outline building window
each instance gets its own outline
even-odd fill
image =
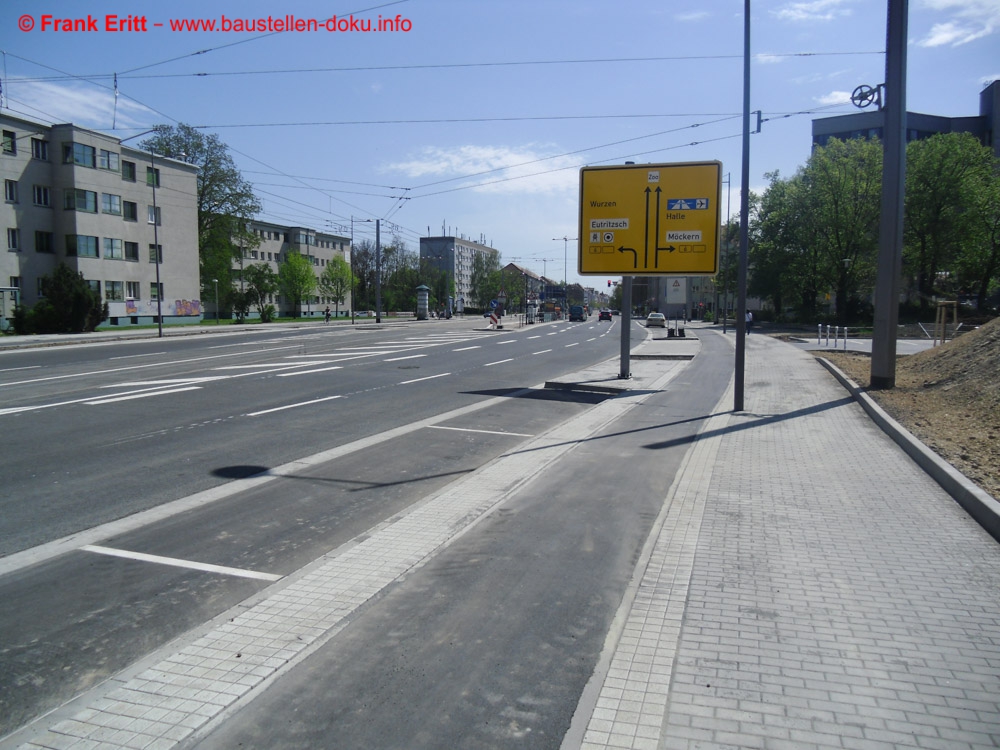
[[[46,186],[33,185],[33,203],[38,206],[50,207],[50,188]]]
[[[125,221],[130,221],[134,222],[137,221],[137,203],[128,201],[124,201],[122,214]]]
[[[136,163],[124,160],[123,159],[121,166],[122,167],[121,172],[123,180],[134,182],[136,181]]]
[[[126,299],[139,299],[141,294],[140,282],[132,281],[126,281]]]
[[[160,187],[160,170],[152,167],[146,167],[146,179],[147,185],[158,187]]]
[[[163,252],[162,245],[155,245],[151,243],[149,246],[149,263],[163,263]]]
[[[149,205],[151,206],[147,206],[147,223],[151,224],[162,225],[161,207],[156,207]]]
[[[156,301],[162,299],[163,295],[163,286],[162,281],[159,285],[155,282],[150,282],[150,296],[151,300]]]
[[[102,169],[118,172],[120,169],[120,158],[118,153],[101,149],[98,154],[98,166]]]
[[[100,281],[90,280],[86,280],[89,289],[99,297],[101,293],[101,285]]]
[[[112,194],[102,194],[102,213],[117,215],[122,215],[122,201],[120,196]]]
[[[138,262],[139,258],[139,246],[137,242],[132,242],[126,241],[124,244],[124,256],[125,260]]]
[[[63,162],[94,168],[96,164],[96,148],[84,144],[74,143],[65,143],[63,146]]]
[[[36,138],[31,138],[32,153],[32,157],[41,160],[49,160],[49,149],[48,151],[49,142],[45,140]]]
[[[39,253],[53,254],[55,252],[54,241],[54,235],[52,232],[42,231],[35,231],[35,251]]]
[[[18,252],[20,248],[19,241],[20,237],[18,228],[7,228],[7,239],[8,251],[14,252]]]
[[[124,285],[122,281],[105,281],[106,299],[108,302],[117,301],[123,301],[124,299],[123,287]]]
[[[79,235],[66,235],[66,252],[67,256],[85,257],[98,258],[98,237]]]
[[[17,276],[10,276],[9,279],[9,287],[19,289],[21,285],[21,277]]]
[[[68,210],[74,210],[92,213],[97,213],[97,192],[78,189],[66,189],[64,196],[64,208]]]
[[[18,203],[18,183],[14,180],[5,180],[5,200],[9,203]]]
[[[104,254],[104,259],[123,259],[123,242],[121,239],[107,238],[103,238]]]
[[[36,296],[39,298],[45,298],[44,280],[45,281],[43,277],[37,277],[36,280]]]
[[[17,154],[16,145],[16,134],[14,131],[2,130],[2,150],[4,154],[15,155]]]

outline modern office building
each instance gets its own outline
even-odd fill
[[[251,225],[251,230],[259,239],[259,246],[253,249],[244,249],[241,260],[234,263],[234,269],[242,269],[251,264],[265,262],[277,274],[280,264],[292,252],[302,255],[313,265],[316,276],[320,277],[323,271],[336,255],[350,264],[352,251],[350,238],[298,226],[287,226],[254,220]],[[353,303],[349,291],[343,302],[337,303],[319,293],[303,301],[302,315],[321,315],[329,303],[332,313],[348,314]],[[290,300],[283,300],[280,295],[273,295],[269,302],[274,304],[280,316],[290,316],[295,314]]]
[[[420,261],[449,274],[454,281],[455,289],[455,308],[457,312],[462,312],[466,304],[472,304],[471,294],[473,262],[476,255],[498,254],[498,250],[460,235],[452,236],[420,237]]]
[[[967,132],[973,135],[983,144],[993,149],[994,154],[1000,159],[1000,140],[996,136],[997,119],[1000,114],[1000,79],[990,83],[980,94],[979,116],[949,117],[910,112],[906,112],[906,123],[907,141],[919,140],[940,133]],[[883,133],[883,113],[877,109],[849,114],[812,120],[812,141],[814,146],[823,146],[833,138],[844,140],[855,138],[881,138]]]
[[[30,307],[41,297],[41,279],[63,262],[79,272],[108,303],[112,326],[155,322],[161,312],[164,323],[198,322],[201,317],[198,252],[196,183],[197,167],[127,146],[113,136],[69,124],[49,125],[1,114],[2,144],[0,167],[5,193],[0,209],[6,252],[0,253],[0,285],[17,292],[21,304]]]

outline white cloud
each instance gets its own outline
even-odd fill
[[[694,11],[691,12],[679,14],[675,16],[675,20],[679,22],[695,22],[705,20],[712,15],[706,11]]]
[[[810,0],[802,2],[791,2],[776,10],[770,12],[780,20],[794,22],[806,22],[829,21],[842,17],[851,15],[851,9],[846,6],[846,0]]]
[[[533,146],[518,147],[465,145],[452,148],[426,147],[416,157],[406,161],[385,165],[381,171],[396,171],[423,182],[435,182],[439,180],[450,180],[430,189],[446,190],[462,186],[469,186],[477,192],[516,193],[552,193],[576,188],[578,184],[577,160],[569,156],[546,157]],[[466,175],[468,179],[454,179]]]
[[[850,103],[851,99],[851,92],[843,91],[834,91],[816,98],[816,100],[820,105],[833,105]]]
[[[923,0],[922,5],[928,9],[945,13],[950,16],[949,20],[934,23],[930,30],[918,43],[922,47],[959,46],[990,35],[1000,30],[1000,0]]]
[[[753,55],[754,62],[765,64],[779,64],[788,58],[762,53]]]
[[[149,122],[160,120],[153,111],[122,96],[118,97],[117,112],[115,106],[115,94],[113,90],[86,84],[64,84],[41,81],[23,81],[13,78],[7,82],[5,93],[13,109],[18,109],[34,119],[56,123],[69,123],[94,129],[109,130],[114,126],[121,128],[147,127]]]

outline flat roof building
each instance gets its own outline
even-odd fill
[[[63,262],[80,272],[108,304],[111,324],[156,321],[159,301],[164,323],[198,322],[201,316],[197,225],[197,167],[126,146],[118,138],[71,124],[47,125],[2,113],[2,146],[0,164],[5,193],[0,212],[6,252],[0,254],[0,285],[18,289],[24,306],[33,306],[41,296],[41,280]]]
[[[995,156],[1000,157],[1000,142],[996,137],[997,118],[1000,114],[1000,80],[991,82],[980,94],[979,116],[949,117],[911,112],[906,112],[906,134],[907,142],[921,139],[942,133],[965,132],[974,135],[979,141],[993,150]],[[848,140],[854,138],[881,138],[883,134],[883,112],[875,110],[812,120],[812,141],[814,146],[825,146],[831,139]]]

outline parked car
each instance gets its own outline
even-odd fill
[[[661,313],[653,312],[648,314],[646,321],[646,327],[659,327],[666,328],[666,321],[665,316]]]
[[[612,319],[611,311],[604,309],[599,312],[598,321],[605,321],[603,320],[611,321]]]

